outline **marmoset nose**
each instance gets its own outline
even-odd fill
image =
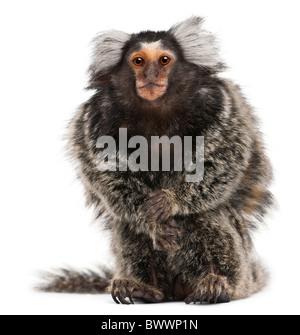
[[[159,73],[157,67],[156,69],[155,65],[151,64],[152,65],[148,65],[145,69],[143,73],[145,79],[157,79]]]

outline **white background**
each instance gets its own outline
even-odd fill
[[[300,314],[299,275],[300,228],[299,209],[299,85],[299,1],[239,0],[177,1],[82,1],[12,1],[0,2],[0,108],[1,182],[0,241],[0,312],[6,314],[234,314]],[[166,28],[192,15],[207,16],[206,28],[217,34],[221,42],[222,56],[231,68],[223,75],[233,79],[242,86],[246,95],[254,106],[261,120],[269,154],[275,169],[275,181],[273,189],[280,207],[256,236],[257,249],[272,274],[270,284],[264,291],[248,299],[217,306],[188,306],[182,303],[124,306],[115,305],[108,294],[103,296],[44,294],[32,291],[37,272],[66,264],[80,268],[110,263],[108,237],[92,222],[92,213],[85,208],[81,186],[76,182],[72,166],[65,159],[63,137],[66,125],[76,109],[91,93],[84,90],[90,51],[89,42],[97,32],[113,28],[131,33],[146,29],[158,30]]]

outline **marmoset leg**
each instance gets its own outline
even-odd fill
[[[133,299],[138,299],[149,303],[160,302],[165,300],[163,287],[165,284],[163,280],[169,276],[166,267],[165,256],[160,252],[153,249],[153,241],[147,234],[137,233],[130,229],[131,225],[124,222],[114,222],[112,228],[112,246],[116,261],[116,271],[114,278],[111,282],[111,293],[113,298],[116,303],[128,304],[133,303]]]
[[[181,239],[181,247],[174,255],[170,255],[173,266],[172,271],[181,276],[182,280],[190,285],[193,292],[186,297],[185,303],[198,302],[215,303],[228,302],[231,300],[245,298],[257,290],[257,281],[259,276],[261,281],[261,276],[256,265],[251,258],[251,244],[244,244],[245,238],[241,234],[246,234],[248,230],[238,230],[232,223],[229,211],[224,208],[218,211],[214,211],[201,215],[192,215],[186,218],[176,218],[177,222],[186,230]]]

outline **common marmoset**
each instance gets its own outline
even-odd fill
[[[260,290],[266,283],[266,272],[256,258],[251,237],[251,231],[258,226],[272,202],[272,196],[268,189],[272,176],[270,164],[266,156],[256,118],[237,85],[217,75],[226,67],[220,59],[214,36],[203,29],[203,18],[193,17],[165,31],[157,32],[147,31],[132,35],[118,31],[105,32],[95,37],[93,59],[90,69],[89,88],[95,90],[94,95],[80,107],[69,126],[69,144],[71,156],[76,164],[78,175],[85,187],[88,205],[94,207],[98,218],[104,221],[111,234],[111,243],[116,262],[115,272],[104,276],[91,272],[80,273],[64,270],[50,279],[43,289],[47,291],[100,293],[109,290],[116,303],[131,304],[136,298],[146,302],[178,301],[206,303],[219,303],[244,298]],[[140,135],[148,139],[152,136],[203,136],[205,141],[204,154],[204,175],[202,180],[188,183],[185,179],[187,171],[161,171],[100,171],[96,163],[100,149],[96,145],[99,136],[112,136],[118,145],[120,128],[126,128],[130,137]]]

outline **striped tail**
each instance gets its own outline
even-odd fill
[[[100,271],[93,271],[89,270],[81,271],[65,268],[66,269],[60,269],[50,273],[43,273],[42,276],[44,282],[36,287],[37,290],[45,292],[68,293],[82,293],[97,294],[106,293],[107,288],[108,288],[113,275],[109,270],[104,268],[100,268]]]

